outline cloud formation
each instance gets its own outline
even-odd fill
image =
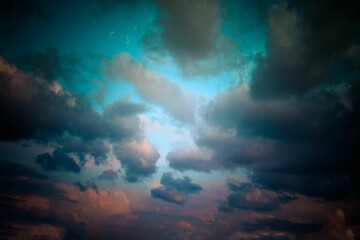
[[[175,119],[183,123],[192,123],[194,120],[194,109],[195,99],[189,94],[185,92],[175,83],[169,80],[164,76],[149,69],[145,66],[137,62],[127,53],[122,53],[115,55],[110,59],[105,59],[103,65],[103,74],[108,78],[115,81],[124,81],[133,85],[139,94],[144,100],[161,107]]]
[[[179,1],[170,1],[156,0],[155,2],[159,11],[159,15],[154,25],[142,39],[142,43],[147,59],[161,64],[169,62],[173,62],[178,66],[180,71],[184,77],[211,76],[230,71],[239,71],[245,62],[245,58],[240,52],[239,44],[234,40],[233,36],[225,34],[221,29],[225,27],[223,24],[223,15],[225,15],[221,5],[221,1],[215,0],[202,0],[194,2],[189,0]]]
[[[109,154],[114,150],[114,154],[122,163],[126,169],[126,178],[130,181],[135,181],[144,176],[148,176],[155,172],[155,164],[159,157],[156,149],[149,145],[144,137],[137,114],[146,110],[144,105],[136,104],[121,100],[115,101],[104,107],[102,114],[98,113],[91,105],[88,99],[74,95],[67,91],[56,81],[47,81],[34,73],[25,73],[0,58],[0,73],[2,80],[1,89],[1,104],[3,116],[0,121],[1,125],[0,139],[7,141],[33,140],[43,144],[52,144],[55,148],[52,153],[44,153],[36,156],[36,161],[45,171],[67,171],[79,173],[88,159],[93,158],[96,164],[105,163]]]
[[[65,154],[62,149],[57,148],[52,154],[46,153],[41,154],[36,157],[36,161],[44,170],[49,171],[71,171],[76,173],[80,173],[80,168],[73,158]]]
[[[127,142],[123,144],[115,145],[113,150],[115,155],[120,161],[125,171],[125,179],[130,182],[136,182],[143,178],[147,177],[151,175],[156,172],[156,163],[160,156],[157,150],[145,139],[144,140]]]
[[[183,1],[169,1],[157,0],[156,3],[159,8],[162,15],[158,21],[163,30],[161,34],[161,40],[165,48],[167,49],[180,61],[196,60],[206,58],[215,47],[216,41],[220,34],[221,21],[219,1],[215,0],[207,1],[203,0],[196,2],[187,0]]]
[[[199,193],[203,188],[199,185],[191,182],[191,178],[187,177],[182,178],[174,178],[170,172],[168,172],[163,174],[161,181],[162,186],[155,188],[151,189],[151,194],[153,198],[161,199],[161,200],[180,205],[182,205],[186,203],[188,199],[188,194],[195,194]]]
[[[219,210],[225,212],[234,212],[235,209],[247,210],[251,210],[259,212],[265,212],[277,210],[281,208],[281,204],[290,202],[296,199],[296,197],[285,193],[279,193],[258,187],[253,184],[249,182],[245,182],[241,183],[237,181],[233,180],[228,180],[227,184],[230,191],[232,191],[227,197],[225,202],[220,202],[219,206]]]
[[[353,4],[341,4],[338,2],[332,2],[327,5],[326,11],[323,11],[321,6],[326,2],[322,1],[316,3],[293,1],[291,4],[283,3],[273,5],[270,9],[268,19],[268,24],[269,40],[267,46],[267,58],[259,55],[257,60],[258,66],[253,75],[251,85],[251,91],[253,96],[258,97],[273,97],[302,94],[322,83],[327,82],[334,81],[338,73],[333,71],[335,65],[339,65],[345,60],[338,56],[344,53],[358,35],[356,27],[359,22],[359,18],[357,12],[352,8],[347,8]],[[299,9],[305,9],[300,16],[297,10]],[[348,74],[344,73],[343,77]],[[345,11],[340,9],[348,9]]]

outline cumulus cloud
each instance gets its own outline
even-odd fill
[[[161,199],[161,200],[176,204],[181,205],[185,204],[188,199],[188,194],[195,194],[199,193],[203,188],[199,185],[191,182],[191,178],[187,177],[182,178],[174,178],[170,172],[162,174],[161,182],[162,186],[155,188],[151,189],[151,194],[153,198]]]
[[[115,155],[120,161],[125,171],[125,179],[130,182],[136,182],[145,177],[152,175],[156,170],[156,163],[160,156],[158,152],[145,138],[140,141],[134,141],[128,142],[121,144],[115,145],[113,150]]]
[[[62,149],[57,148],[52,154],[46,153],[41,154],[36,157],[36,161],[44,170],[49,171],[71,171],[76,173],[80,173],[80,168],[73,158],[64,153]]]
[[[56,82],[48,83],[44,79],[32,74],[25,74],[1,58],[0,61],[2,82],[1,89],[1,103],[2,111],[4,116],[1,121],[2,126],[4,126],[0,136],[2,140],[16,140],[34,138],[41,140],[49,140],[66,132],[72,135],[80,137],[84,139],[91,140],[98,138],[109,138],[119,140],[136,135],[139,131],[136,118],[132,114],[123,118],[118,114],[120,109],[107,110],[115,113],[111,115],[103,116],[94,110],[86,99],[75,96],[65,90]],[[125,124],[118,124],[122,120]]]
[[[135,181],[142,176],[148,176],[156,171],[155,164],[159,156],[155,148],[148,144],[144,137],[137,114],[146,111],[145,105],[131,103],[125,100],[117,100],[104,107],[102,115],[97,112],[86,98],[74,95],[67,91],[56,81],[48,81],[35,73],[25,73],[0,58],[0,73],[2,81],[0,88],[1,94],[1,105],[3,116],[0,121],[1,125],[0,139],[7,141],[34,140],[42,144],[52,144],[55,148],[54,152],[41,154],[36,157],[36,161],[45,171],[67,171],[79,173],[88,159],[92,158],[96,164],[105,163],[108,156],[113,151],[127,169],[127,179]]]
[[[204,168],[199,167],[204,161],[198,157],[191,161],[187,161],[190,157],[182,153],[182,159],[173,153],[169,154],[170,166],[201,171],[209,171],[209,169],[244,167],[252,171],[251,179],[256,182],[271,190],[296,192],[327,199],[340,199],[345,197],[352,191],[356,191],[355,187],[357,176],[353,170],[353,164],[356,164],[354,149],[359,127],[355,119],[358,105],[356,95],[359,90],[356,83],[352,82],[345,95],[352,104],[351,110],[343,104],[343,93],[339,94],[339,87],[346,83],[341,83],[331,87],[326,87],[311,91],[303,96],[284,98],[273,98],[264,100],[254,99],[251,95],[251,86],[244,84],[230,89],[220,94],[206,106],[203,116],[204,121],[198,128],[194,135],[194,139],[199,148],[211,153],[206,158],[208,165]],[[310,184],[313,180],[321,184],[316,185]]]
[[[314,197],[320,197],[327,200],[344,199],[352,193],[358,194],[358,175],[353,168],[358,165],[356,148],[359,131],[358,97],[359,89],[358,72],[352,64],[345,68],[343,56],[356,37],[354,25],[347,21],[359,22],[358,16],[351,8],[348,19],[337,9],[348,8],[341,4],[331,3],[326,11],[319,12],[323,3],[305,3],[295,2],[288,5],[284,3],[273,5],[269,11],[268,20],[269,38],[266,57],[258,56],[257,66],[248,83],[236,85],[221,93],[204,107],[203,120],[194,135],[194,140],[198,147],[211,154],[195,154],[190,151],[181,152],[176,150],[168,154],[169,165],[180,170],[194,170],[207,172],[212,169],[243,167],[251,171],[250,179],[263,188],[271,191],[299,193]],[[245,197],[239,193],[234,193],[229,200],[236,203]],[[341,35],[334,38],[329,37],[335,32]],[[324,44],[324,34],[331,39]],[[338,28],[338,23],[343,23],[346,28]],[[317,22],[317,16],[323,21]]]
[[[150,60],[164,61],[170,55],[175,62],[181,69],[184,76],[192,76],[203,75],[207,76],[217,74],[224,71],[238,69],[245,60],[240,53],[238,44],[232,37],[221,32],[223,25],[222,15],[223,11],[219,0],[202,0],[194,2],[189,0],[175,1],[155,0],[160,13],[156,23],[157,25],[146,34],[143,38],[142,44]]]
[[[147,68],[143,65],[137,62],[127,53],[122,53],[113,56],[110,60],[104,60],[103,67],[103,73],[108,78],[115,81],[124,81],[133,85],[144,100],[159,106],[169,113],[173,118],[178,120],[183,123],[192,123],[194,120],[194,111],[195,99],[189,94],[183,91],[176,83],[169,81],[166,77]]]

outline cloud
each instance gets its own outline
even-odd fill
[[[251,85],[251,92],[253,96],[260,98],[274,97],[303,94],[322,83],[331,81],[339,73],[332,70],[337,66],[341,69],[341,65],[344,59],[338,57],[343,53],[356,38],[357,34],[355,25],[359,24],[360,20],[355,10],[350,5],[333,2],[328,4],[325,11],[320,7],[327,3],[324,0],[316,3],[300,3],[300,1],[295,1],[288,5],[286,2],[273,5],[270,9],[268,19],[268,24],[269,40],[267,44],[267,56],[258,55],[257,62],[258,66],[253,75]],[[305,9],[305,11],[300,11],[300,9]]]
[[[136,62],[128,53],[121,53],[114,56],[109,60],[104,60],[103,67],[103,73],[108,78],[115,81],[124,81],[133,85],[144,100],[159,106],[169,113],[173,118],[183,123],[192,123],[194,120],[194,111],[195,99],[190,95],[186,93],[176,84],[170,81],[163,76],[146,68],[146,66]]]
[[[119,114],[119,110],[111,106],[108,106],[114,110],[106,110],[107,115],[103,116],[96,112],[91,106],[88,100],[75,96],[64,90],[58,82],[54,81],[50,83],[39,77],[30,73],[26,74],[20,71],[13,65],[8,64],[2,57],[0,63],[1,69],[0,74],[3,80],[1,87],[1,102],[2,112],[4,116],[0,121],[5,130],[1,131],[0,138],[3,140],[16,140],[27,139],[50,140],[54,137],[59,136],[66,132],[72,135],[80,137],[86,140],[93,140],[96,138],[109,138],[113,140],[119,140],[136,135],[139,131],[137,119],[133,114],[126,116]],[[120,120],[124,124],[119,124]]]
[[[143,178],[147,177],[155,173],[156,169],[156,163],[160,156],[160,155],[157,151],[152,145],[148,143],[147,139],[143,139],[140,141],[133,141],[120,144],[113,146],[113,151],[115,155],[120,161],[124,168],[125,174],[125,179],[130,182],[136,182]]]
[[[36,161],[44,170],[49,171],[68,171],[78,173],[80,172],[80,167],[75,161],[73,158],[64,153],[62,149],[58,148],[52,153],[52,155],[48,153],[45,153],[41,154],[36,157]]]
[[[113,216],[121,216],[125,215],[130,211],[128,198],[120,189],[114,188],[110,190],[102,188],[98,188],[92,183],[88,182],[84,184],[74,183],[77,186],[54,182],[46,179],[37,179],[26,176],[1,176],[1,185],[0,196],[1,202],[0,207],[2,212],[0,220],[6,224],[1,226],[1,229],[5,231],[0,234],[3,237],[5,233],[22,238],[32,237],[61,239],[69,237],[82,236],[89,228],[93,228],[107,219]]]
[[[342,210],[341,209],[337,209],[335,213],[329,214],[326,217],[326,221],[325,226],[321,230],[314,233],[309,233],[298,239],[302,240],[306,240],[309,239],[316,240],[325,239],[334,240],[338,240],[342,239],[347,240],[355,240],[355,235],[353,231],[349,228],[347,228],[345,221],[346,216]]]
[[[217,39],[220,33],[221,22],[220,13],[220,7],[217,1],[204,1],[194,2],[186,0],[187,1],[167,1],[157,0],[156,2],[162,15],[160,18],[159,23],[163,30],[161,37],[162,42],[165,48],[169,49],[170,52],[182,61],[187,58],[194,59],[199,59],[207,57],[214,47]]]
[[[124,100],[117,100],[105,106],[101,115],[91,105],[88,99],[74,95],[67,91],[56,81],[47,81],[34,73],[25,73],[0,58],[0,74],[3,81],[0,87],[1,97],[1,107],[3,116],[0,121],[2,128],[0,135],[1,140],[10,141],[33,140],[40,144],[52,144],[55,148],[52,154],[44,153],[37,156],[35,161],[46,171],[69,171],[78,173],[89,158],[93,158],[96,164],[106,163],[109,154],[114,153],[126,168],[127,180],[136,181],[142,177],[151,175],[156,169],[155,164],[159,157],[156,149],[149,145],[144,137],[137,114],[147,110],[144,105],[131,103]]]
[[[27,0],[29,1],[16,2],[10,1],[2,1],[0,4],[0,22],[2,23],[0,27],[1,43],[0,48],[0,52],[5,55],[13,53],[16,46],[16,44],[21,44],[18,33],[22,34],[22,30],[23,32],[29,24],[30,20],[34,18],[41,21],[47,21],[51,16],[49,10],[44,5],[42,1]]]
[[[251,87],[246,84],[231,88],[220,94],[204,108],[203,119],[194,135],[195,142],[202,151],[210,153],[205,157],[200,158],[198,153],[196,158],[186,152],[174,154],[180,150],[175,150],[167,156],[172,167],[184,170],[208,171],[214,169],[244,167],[252,172],[251,179],[269,190],[295,192],[331,200],[345,198],[351,192],[357,191],[356,183],[357,175],[353,169],[356,153],[355,148],[359,127],[357,122],[358,101],[356,97],[359,89],[355,81],[350,83],[339,83],[331,87],[324,87],[312,90],[303,96],[284,98],[255,99],[250,95]],[[350,85],[345,95],[352,107],[351,111],[343,102],[343,93],[339,94],[339,89],[343,89],[344,85]],[[320,184],[312,185],[313,180]],[[205,159],[208,165],[203,165]]]
[[[256,233],[249,233],[237,232],[231,235],[226,239],[231,240],[275,240],[286,240],[291,239],[294,237],[291,235],[286,233],[280,232],[274,232],[262,231],[264,232]]]
[[[38,179],[46,179],[47,177],[46,175],[42,174],[40,174],[31,169],[25,167],[19,164],[0,160],[0,176],[5,177],[12,177],[25,176]]]
[[[172,60],[179,66],[182,74],[187,77],[216,75],[222,72],[239,70],[244,62],[245,58],[240,54],[239,45],[230,35],[222,34],[224,12],[219,0],[202,0],[194,2],[189,0],[179,1],[170,0],[172,1],[156,0],[155,2],[159,11],[159,15],[155,25],[143,36],[142,43],[145,52],[145,56],[150,60],[154,60],[161,63]]]
[[[256,186],[250,182],[239,182],[233,179],[229,179],[227,183],[229,190],[233,192],[228,195],[228,196],[225,202],[220,201],[219,206],[219,210],[225,212],[225,213],[234,212],[235,209],[247,210],[251,210],[260,212],[264,212],[277,210],[281,208],[281,204],[290,202],[296,199],[296,197],[285,193],[278,193],[261,188]]]
[[[160,199],[164,201],[181,205],[185,204],[187,200],[187,196],[183,193],[176,191],[177,190],[167,188],[163,186],[160,186],[160,187],[152,189],[151,190],[151,196],[156,199]]]
[[[66,232],[64,228],[61,227],[48,224],[25,224],[21,225],[15,224],[6,226],[6,230],[12,229],[13,231],[15,230],[17,232],[11,233],[13,239],[62,239],[66,236]]]
[[[97,192],[98,192],[98,188],[96,184],[95,183],[91,181],[86,181],[83,185],[81,181],[76,181],[78,182],[74,182],[74,186],[78,187],[79,190],[83,192],[84,192],[88,189],[92,189]]]
[[[258,219],[257,218],[256,223],[248,223],[246,222],[242,224],[243,230],[249,232],[256,231],[264,229],[269,229],[275,231],[284,232],[289,233],[298,237],[309,233],[316,232],[322,229],[324,227],[320,224],[314,223],[295,223],[288,220],[273,218],[265,218],[263,219]]]
[[[181,178],[183,179],[178,178],[178,179],[173,178],[172,173],[171,173],[167,172],[169,173],[164,173],[162,177],[160,182],[161,184],[170,188],[173,188],[180,192],[182,192],[190,194],[195,194],[201,191],[202,189],[202,187],[201,186],[191,182],[192,181],[191,178],[187,177]]]
[[[118,179],[119,178],[117,172],[113,170],[109,169],[110,170],[106,170],[101,173],[98,177],[99,180],[113,181]]]
[[[190,182],[192,181],[189,177],[179,178],[175,179],[172,175],[173,174],[169,172],[162,175],[161,182],[162,186],[155,188],[151,189],[151,194],[153,198],[161,199],[161,200],[180,205],[182,205],[186,203],[188,199],[188,194],[195,194],[199,193],[202,189],[200,185]]]
[[[166,157],[170,167],[180,171],[193,170],[199,171],[208,172],[211,170],[216,168],[212,163],[211,159],[212,155],[211,152],[206,151],[206,150],[199,149],[196,149],[192,150],[175,150],[168,153]]]

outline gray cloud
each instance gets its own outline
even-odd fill
[[[190,182],[192,181],[191,178],[187,177],[188,176],[181,178],[183,179],[178,178],[178,179],[173,178],[172,174],[169,171],[168,173],[164,173],[161,179],[161,184],[170,188],[174,188],[175,189],[179,192],[182,192],[190,194],[194,194],[199,192],[203,189],[202,188],[200,185]]]
[[[151,190],[151,196],[156,199],[160,199],[164,201],[181,205],[185,204],[187,200],[187,195],[183,194],[185,193],[177,192],[176,190],[167,188],[163,186],[160,186],[160,187],[152,189]]]
[[[227,184],[232,193],[230,193],[225,202],[219,202],[219,210],[225,212],[234,212],[235,209],[250,210],[261,212],[273,211],[280,209],[282,203],[288,203],[298,198],[295,197],[286,193],[277,193],[257,186],[252,183],[247,182],[241,183],[233,180],[231,181],[229,180]]]
[[[87,140],[93,140],[97,138],[106,138],[114,140],[120,140],[135,136],[140,132],[137,118],[130,114],[126,116],[118,109],[114,108],[115,103],[105,110],[107,116],[103,116],[94,110],[87,99],[76,96],[64,90],[58,82],[54,81],[48,82],[31,73],[26,74],[18,70],[15,66],[9,64],[2,58],[0,59],[2,83],[0,90],[1,92],[1,105],[3,116],[1,120],[1,124],[3,128],[0,134],[0,138],[4,140],[16,140],[33,138],[49,140],[66,132],[71,135],[78,136]],[[140,108],[134,104],[134,109]],[[124,124],[119,124],[120,120]]]
[[[225,137],[220,132],[199,131],[196,141],[199,146],[214,151],[213,161],[223,167],[243,166],[253,171],[252,179],[272,189],[304,193],[311,196],[319,196],[327,199],[342,198],[355,189],[354,182],[356,175],[352,169],[355,159],[352,157],[356,155],[350,147],[356,145],[354,136],[358,133],[358,127],[355,121],[357,115],[353,112],[357,107],[356,98],[352,98],[352,91],[359,91],[355,87],[345,94],[354,107],[351,111],[341,103],[341,99],[336,90],[338,86],[331,88],[325,88],[309,92],[306,96],[295,98],[254,100],[249,93],[249,89],[245,86],[230,90],[218,96],[215,101],[209,104],[205,118],[212,123],[209,128],[219,128],[232,133]],[[310,184],[313,180],[321,184],[315,186]],[[195,161],[192,169],[199,170]],[[353,125],[347,125],[351,121]],[[329,139],[335,140],[329,143]]]
[[[79,172],[86,161],[86,156],[92,156],[96,164],[105,163],[114,143],[115,153],[127,170],[127,178],[135,181],[141,176],[148,176],[156,171],[155,164],[159,156],[156,150],[147,143],[141,128],[137,114],[146,110],[144,105],[136,104],[123,100],[118,100],[104,107],[102,115],[93,109],[88,99],[74,95],[64,90],[58,82],[45,80],[34,73],[24,73],[1,58],[0,63],[1,69],[0,74],[3,81],[0,86],[2,117],[0,121],[1,126],[0,139],[8,141],[34,140],[41,144],[45,143],[57,147],[53,153],[45,153],[36,157],[36,162],[44,169],[48,171],[66,171]],[[80,162],[76,163],[73,157],[78,157]]]
[[[84,184],[80,181],[76,181],[75,183],[74,181],[74,186],[78,187],[78,188],[81,192],[85,192],[88,189],[92,189],[98,193],[98,188],[96,184],[94,182],[90,181],[86,181]]]
[[[44,170],[49,171],[69,171],[77,173],[81,172],[80,171],[80,167],[75,161],[73,158],[64,153],[62,149],[58,148],[51,154],[47,153],[45,153],[41,154],[36,157],[36,161]]]
[[[170,167],[180,171],[193,170],[199,171],[210,172],[209,171],[217,168],[211,158],[211,152],[203,151],[201,149],[197,150],[188,151],[184,150],[175,150],[168,153],[166,157]]]
[[[220,13],[220,7],[217,0],[207,1],[203,0],[195,2],[190,0],[180,1],[169,1],[157,0],[156,2],[162,14],[159,23],[163,30],[161,35],[163,44],[165,48],[169,49],[171,53],[177,57],[182,61],[189,59],[199,59],[206,58],[215,46],[216,41],[220,33],[221,22]]]
[[[272,6],[269,12],[268,23],[269,40],[267,46],[267,57],[259,55],[257,62],[258,66],[253,75],[251,86],[252,95],[259,98],[273,97],[304,94],[309,90],[321,83],[335,81],[337,72],[342,66],[344,59],[338,56],[344,53],[350,47],[351,43],[359,37],[359,33],[356,29],[360,22],[357,12],[351,4],[345,4],[333,1],[329,3],[325,1],[320,1],[316,3],[295,1],[291,1],[289,5],[285,2]],[[325,3],[326,5],[326,11],[322,10]],[[338,69],[335,72],[335,65]]]
[[[148,143],[146,139],[139,141],[135,141],[118,144],[113,145],[113,151],[115,155],[120,161],[124,169],[125,173],[125,179],[130,182],[136,182],[151,175],[156,172],[156,163],[160,156],[158,152],[153,146]]]
[[[244,62],[244,58],[240,53],[238,44],[231,36],[220,33],[223,23],[222,15],[223,11],[218,0],[202,0],[194,2],[189,0],[173,1],[155,0],[160,13],[156,23],[157,25],[144,36],[142,42],[147,58],[159,62],[163,62],[168,60],[170,55],[175,62],[180,68],[184,76],[189,77],[201,75],[206,76],[215,75],[225,71],[234,70],[239,70]]]
[[[251,232],[264,229],[270,229],[274,231],[277,231],[290,233],[298,237],[302,236],[306,234],[316,232],[322,229],[324,227],[320,224],[316,223],[295,223],[285,219],[269,218],[266,218],[262,219],[257,219],[255,223],[252,223],[246,222],[242,224],[242,227],[244,231]]]
[[[124,81],[133,85],[144,100],[160,106],[166,111],[175,119],[185,123],[192,123],[194,120],[194,108],[195,100],[191,95],[186,93],[176,84],[170,81],[163,76],[146,68],[146,66],[136,62],[131,56],[126,53],[121,53],[108,60],[104,60],[103,71],[106,77],[112,80],[119,81]]]
[[[189,177],[179,178],[174,178],[170,172],[162,174],[161,182],[162,186],[155,188],[151,189],[151,194],[153,198],[161,199],[161,200],[180,205],[182,205],[186,203],[188,199],[188,194],[195,194],[199,193],[202,189],[200,185],[190,182],[192,181]]]

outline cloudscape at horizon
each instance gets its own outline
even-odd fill
[[[171,0],[92,0],[86,1],[4,0],[0,5],[0,239],[149,239],[308,240],[355,240],[360,234],[359,150],[360,128],[360,4],[355,1],[319,1]]]

